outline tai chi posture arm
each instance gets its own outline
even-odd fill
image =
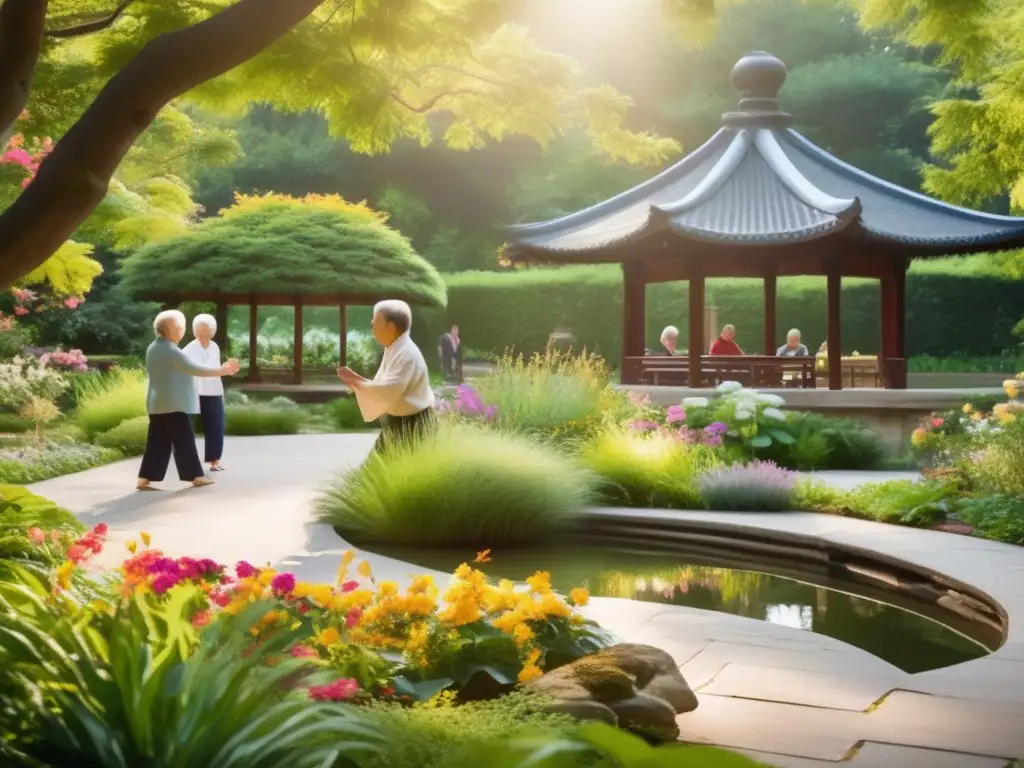
[[[374,449],[380,450],[398,437],[418,434],[433,421],[434,396],[430,385],[428,368],[422,354],[409,336],[411,325],[411,310],[405,302],[394,300],[381,302],[375,306],[371,326],[374,338],[385,347],[382,363],[372,380],[362,377],[347,367],[338,369],[339,378],[353,391],[365,422],[380,420],[383,428]]]
[[[154,328],[157,338],[149,347],[146,354],[147,382],[147,412],[149,416],[148,437],[137,484],[138,490],[149,490],[152,482],[160,482],[164,477],[173,450],[180,480],[199,485],[208,485],[214,481],[205,476],[196,448],[190,416],[200,411],[194,377],[212,377],[235,374],[239,367],[237,361],[231,360],[218,367],[205,367],[192,362],[177,345],[185,334],[185,317],[177,309],[160,312],[154,322]]]

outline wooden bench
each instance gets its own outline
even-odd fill
[[[695,386],[704,387],[716,386],[725,381],[735,381],[747,387],[776,388],[784,387],[815,388],[815,360],[811,357],[792,358],[769,356],[716,356],[704,355],[701,359],[701,381]],[[642,357],[626,358],[626,381],[637,381],[642,384],[682,386],[692,386],[689,382],[689,359],[682,356],[649,355]]]

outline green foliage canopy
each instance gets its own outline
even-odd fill
[[[123,288],[136,296],[182,296],[210,294],[285,294],[333,297],[356,296],[370,300],[401,297],[413,303],[444,308],[447,290],[438,272],[414,251],[408,240],[385,224],[385,217],[362,204],[351,204],[336,196],[310,196],[301,200],[279,195],[239,197],[235,205],[192,229],[188,234],[141,250],[122,262]]]

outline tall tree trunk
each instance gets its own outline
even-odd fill
[[[51,256],[103,199],[114,171],[137,137],[152,123],[160,109],[184,92],[249,60],[309,15],[326,0],[240,0],[235,5],[196,25],[155,38],[105,86],[92,104],[44,160],[33,182],[0,217],[0,288],[6,287]]]
[[[27,103],[33,75],[36,67],[42,44],[48,0],[0,0],[4,3],[0,7],[0,139],[6,140],[15,122]]]

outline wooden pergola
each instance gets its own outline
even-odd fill
[[[624,279],[622,383],[641,383],[651,365],[669,365],[688,386],[709,386],[747,371],[753,384],[763,386],[797,381],[797,386],[814,386],[814,358],[779,358],[773,354],[780,341],[776,322],[778,277],[802,275],[825,276],[827,284],[827,356],[829,389],[842,389],[842,339],[841,304],[843,276],[878,279],[881,299],[880,363],[886,388],[906,388],[906,272],[912,259],[1024,247],[1024,218],[992,215],[949,205],[878,179],[841,161],[788,127],[792,118],[779,109],[778,94],[786,78],[786,66],[772,55],[757,51],[742,58],[732,70],[733,83],[741,95],[739,110],[723,115],[723,126],[706,144],[653,179],[591,208],[551,221],[513,227],[505,256],[512,262],[541,264],[620,263]],[[712,278],[761,278],[764,285],[764,355],[739,358],[712,357],[704,353],[706,281]],[[645,290],[648,283],[688,281],[688,357],[653,360],[645,352]]]
[[[232,306],[247,306],[249,315],[248,371],[245,380],[254,383],[262,381],[258,360],[258,311],[260,306],[291,306],[294,311],[292,384],[302,384],[304,368],[303,359],[304,340],[303,308],[308,307],[337,307],[339,314],[339,365],[344,366],[347,362],[347,326],[346,309],[351,306],[372,306],[379,301],[390,299],[401,299],[413,306],[424,303],[421,296],[390,293],[375,295],[365,294],[303,295],[290,295],[283,293],[224,294],[200,291],[174,294],[148,295],[149,299],[159,301],[165,309],[178,308],[183,302],[197,302],[212,303],[216,305],[215,315],[218,330],[216,340],[224,354],[229,354],[229,340],[227,334],[228,308]]]

